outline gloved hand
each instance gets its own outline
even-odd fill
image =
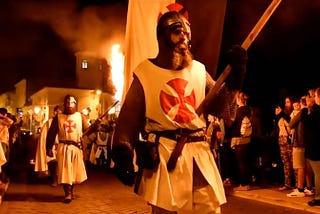
[[[246,65],[248,58],[247,51],[244,49],[239,45],[233,45],[229,50],[227,53],[227,60],[228,64],[232,67],[231,72],[226,80],[226,85],[227,83],[228,88],[235,90],[241,90],[245,78],[246,70]]]
[[[53,153],[52,149],[47,149],[46,151],[46,155],[49,157],[53,157],[54,156]]]
[[[113,148],[113,159],[115,164],[114,168],[117,176],[120,181],[124,184],[128,186],[132,186],[134,183],[135,179],[135,175],[133,161],[133,152],[129,151],[129,149],[127,148],[120,147],[116,148]]]

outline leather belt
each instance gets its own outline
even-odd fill
[[[194,130],[184,129],[179,129],[175,130],[169,130],[165,131],[151,132],[154,134],[158,137],[162,137],[170,139],[178,142],[181,137],[182,137],[186,138],[184,140],[188,143],[193,142],[206,141],[206,137],[204,134],[204,133],[203,129]]]
[[[59,143],[61,143],[69,145],[73,145],[81,149],[82,149],[82,145],[81,142],[77,143],[73,141],[67,140],[59,140]]]
[[[178,142],[179,142],[181,138],[185,138],[183,140],[187,143],[195,142],[206,141],[206,136],[182,136],[176,135],[178,136],[160,136],[163,137],[167,138],[173,140],[174,140]]]
[[[201,132],[203,132],[202,128],[201,130],[192,130],[178,129],[180,130],[168,131],[154,132],[155,135],[173,140],[177,142],[175,147],[171,154],[167,163],[167,168],[170,173],[174,168],[175,168],[177,160],[181,154],[182,151],[185,144],[195,142],[206,141],[206,136]],[[190,134],[202,134],[201,136],[194,136]]]

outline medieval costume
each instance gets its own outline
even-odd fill
[[[51,179],[51,186],[55,187],[56,185],[57,187],[57,169],[56,152],[59,142],[58,136],[56,136],[55,142],[52,149],[53,153],[53,157],[50,157],[46,155],[46,139],[49,128],[50,127],[52,122],[52,118],[49,118],[44,124],[41,129],[40,134],[37,141],[37,144],[35,160],[35,165],[34,169],[36,173],[37,172],[39,177],[45,176],[49,176]],[[59,113],[60,113],[60,109],[57,105],[54,109],[54,116]]]
[[[63,112],[58,114],[54,117],[51,125],[48,132],[46,143],[47,155],[53,156],[51,149],[55,141],[55,138],[58,134],[59,143],[57,148],[57,152],[56,156],[58,164],[58,184],[62,184],[64,188],[65,194],[65,202],[69,204],[74,197],[73,192],[73,188],[75,184],[79,184],[86,180],[87,178],[81,142],[82,133],[86,123],[80,112],[77,112],[75,107],[76,103],[74,96],[66,95],[64,102],[65,108]]]
[[[220,206],[227,201],[220,175],[205,135],[206,125],[205,116],[196,114],[196,110],[204,99],[206,93],[215,83],[207,72],[203,64],[193,59],[189,51],[191,37],[190,24],[184,15],[175,11],[169,11],[160,17],[157,28],[157,36],[159,47],[159,52],[156,58],[146,60],[139,64],[134,71],[134,78],[121,109],[115,131],[113,150],[115,170],[120,181],[129,186],[136,184],[136,192],[144,198],[152,207],[152,213],[174,213],[181,210],[193,211],[197,213],[221,213]],[[239,46],[231,52],[237,60],[232,61],[231,65],[234,71],[226,83],[222,85],[216,97],[210,104],[207,113],[217,116],[231,118],[235,109],[234,96],[242,84],[246,59],[246,52]],[[144,141],[157,145],[159,163],[153,168],[145,168],[149,163],[143,162],[143,157],[137,157],[141,175],[135,182],[133,160],[135,148],[140,142],[139,135]]]

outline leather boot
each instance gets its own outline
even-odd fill
[[[50,172],[51,183],[52,181],[51,185],[52,187],[56,187],[58,185],[57,180],[58,180],[57,171],[57,162],[55,161],[51,161],[48,163],[48,167]]]
[[[71,188],[72,186],[68,184],[65,184],[63,185],[65,194],[64,203],[70,203],[72,200],[71,192]]]
[[[74,191],[73,193],[74,187],[74,185],[71,185],[71,197],[73,201],[75,198]]]
[[[58,183],[57,184],[58,176],[57,175],[53,175],[52,177],[52,181],[51,186],[53,187],[57,187]]]

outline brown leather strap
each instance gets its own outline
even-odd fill
[[[80,142],[77,143],[77,142],[66,140],[59,140],[59,143],[62,143],[68,145],[73,145],[79,148],[80,149],[82,149],[82,143]]]
[[[170,139],[176,141],[176,145],[171,154],[167,163],[167,168],[170,173],[174,168],[175,168],[177,160],[181,154],[182,151],[185,144],[195,142],[206,141],[206,136],[202,134],[203,130],[204,129],[193,130],[183,129],[180,129],[176,130],[170,130],[164,131],[152,132],[152,134],[155,134],[156,138],[155,142],[158,142],[160,137],[162,137]],[[200,136],[192,136],[189,134],[196,134],[194,133],[201,134]],[[146,140],[148,140],[148,135],[146,135]]]
[[[175,168],[178,157],[181,155],[182,150],[184,146],[187,142],[187,136],[182,136],[178,138],[177,141],[176,145],[172,153],[171,154],[169,159],[167,163],[167,168],[170,173],[174,168]]]

